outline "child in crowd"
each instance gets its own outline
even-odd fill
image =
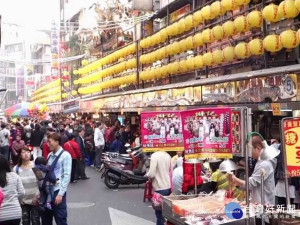
[[[45,181],[45,178],[48,171],[49,173],[49,167],[47,166],[47,162],[45,158],[43,157],[37,157],[37,159],[35,161],[35,168],[33,169],[39,182],[40,196],[40,197],[39,201],[42,209],[45,208],[51,210],[52,208],[51,204],[53,200],[54,196],[54,182]],[[51,177],[53,179],[51,180],[56,182],[56,178],[55,177]]]

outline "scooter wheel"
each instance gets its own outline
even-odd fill
[[[119,187],[118,186],[120,185],[120,182],[111,177],[110,177],[106,175],[104,181],[105,185],[109,188],[111,189],[115,189]]]

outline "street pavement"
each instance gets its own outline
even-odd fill
[[[70,184],[67,192],[68,210],[68,224],[73,225],[150,225],[155,225],[155,215],[150,202],[143,203],[143,199],[144,185],[138,187],[138,185],[124,186],[119,186],[117,190],[108,189],[100,178],[100,173],[91,168],[86,168],[86,172],[90,179],[88,180],[81,180],[74,184]]]

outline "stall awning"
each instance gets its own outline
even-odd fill
[[[75,107],[70,108],[63,111],[64,115],[65,114],[77,113],[79,110],[79,106],[75,106]]]

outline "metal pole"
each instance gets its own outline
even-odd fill
[[[282,149],[282,153],[284,165],[285,182],[286,200],[286,204],[287,206],[290,205],[290,197],[289,188],[288,179],[289,175],[287,169],[287,163],[286,150],[284,134],[284,121],[292,118],[285,118],[281,120],[281,137]]]
[[[198,191],[197,190],[197,173],[196,166],[197,168],[197,163],[194,163],[194,182],[195,180],[194,189],[194,194],[196,195]]]
[[[250,199],[249,180],[249,153],[251,149],[247,148],[252,145],[252,140],[250,139],[248,143],[246,142],[242,143],[245,144],[245,173],[246,171],[245,178],[246,199],[246,224],[249,225],[250,213]],[[251,109],[248,108],[244,109],[245,119],[244,124],[245,122],[244,131],[246,134],[250,131],[251,131],[252,124],[251,123]]]
[[[264,211],[265,213],[264,207],[265,203],[264,198],[264,183],[265,171],[266,170],[262,169],[261,174],[261,204],[263,209],[262,212],[261,224],[264,225],[265,225],[265,215]]]

